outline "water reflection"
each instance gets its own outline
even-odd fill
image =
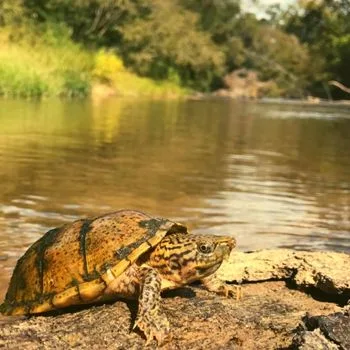
[[[349,252],[350,210],[350,109],[318,106],[280,105],[223,101],[159,101],[109,100],[100,102],[47,100],[42,102],[14,101],[0,101],[0,220],[0,294],[4,292],[6,284],[15,262],[24,249],[49,228],[87,215],[91,216],[118,208],[138,208],[154,214],[183,221],[194,231],[219,234],[232,234],[237,237],[240,249],[291,247],[302,249],[329,249]]]

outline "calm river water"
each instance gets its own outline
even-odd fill
[[[49,100],[44,102],[1,100],[0,108],[0,300],[4,294],[10,275],[16,261],[26,248],[50,228],[86,216],[93,216],[120,208],[137,208],[158,216],[166,217],[186,223],[193,232],[235,235],[240,250],[280,247],[321,250],[325,249],[350,252],[350,107],[316,106],[289,104],[246,103],[220,100],[188,101],[107,100],[102,102]]]

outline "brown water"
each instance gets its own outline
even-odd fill
[[[16,260],[26,248],[50,228],[84,216],[92,216],[121,208],[137,208],[150,213],[186,223],[194,232],[235,235],[241,250],[280,247],[303,249],[350,251],[350,108],[329,106],[305,106],[293,104],[240,103],[220,100],[179,102],[169,101],[110,100],[101,102],[81,101],[52,101],[36,102],[0,100],[0,300],[3,295]]]

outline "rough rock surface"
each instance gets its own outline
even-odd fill
[[[251,253],[233,253],[229,261],[220,270],[220,275],[229,281],[243,281],[243,298],[238,301],[215,295],[204,290],[199,285],[165,293],[162,304],[165,312],[168,316],[172,330],[172,340],[160,348],[165,349],[282,349],[293,348],[312,349],[310,339],[316,344],[314,348],[335,349],[348,349],[348,339],[343,335],[348,325],[348,315],[342,307],[349,294],[348,271],[350,264],[345,265],[348,255],[334,253],[308,253],[276,250]],[[32,317],[28,319],[15,317],[1,317],[0,322],[0,348],[9,349],[65,349],[69,348],[84,349],[145,349],[145,341],[142,334],[131,330],[136,314],[137,306],[136,302],[117,301],[113,304],[88,307],[72,310],[56,315]],[[294,288],[288,279],[299,280],[295,279],[300,269],[300,276],[310,276],[301,283],[296,285],[319,288],[324,292],[321,296]],[[323,274],[327,277],[327,288],[321,283]],[[154,341],[146,348],[156,348]]]
[[[350,255],[346,254],[330,252],[310,252],[281,249],[274,250],[263,250],[249,253],[237,252],[233,252],[228,262],[224,262],[219,270],[219,274],[221,278],[227,281],[255,282],[267,280],[287,280],[302,288],[314,288],[330,295],[342,297],[345,301],[350,298],[350,278],[349,274],[350,266]]]
[[[346,350],[350,349],[350,315],[347,311],[342,313],[338,312],[327,316],[312,316],[306,315],[303,319],[303,324],[298,327],[296,335],[293,342],[294,347],[307,350],[308,349],[320,349],[321,344],[323,349],[337,349]]]

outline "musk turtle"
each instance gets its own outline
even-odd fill
[[[162,343],[168,336],[170,332],[168,319],[161,309],[160,294],[162,290],[176,288],[200,279],[208,290],[228,296],[235,296],[235,288],[224,283],[216,277],[215,272],[234,247],[236,241],[231,237],[190,234],[185,226],[166,219],[152,217],[142,212],[131,210],[122,210],[90,219],[82,219],[47,232],[44,236],[34,243],[18,261],[13,273],[4,303],[0,307],[0,311],[6,315],[21,315],[36,314],[80,304],[89,304],[97,301],[120,297],[136,297],[139,301],[138,313],[135,325],[143,331],[149,343],[154,337],[158,343]]]

